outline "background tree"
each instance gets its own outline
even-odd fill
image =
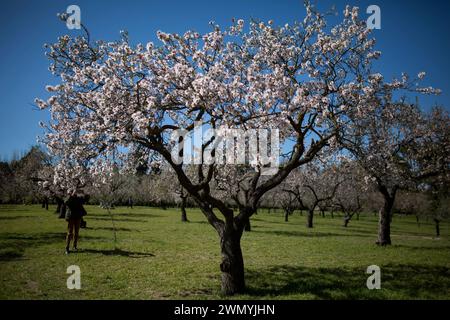
[[[0,189],[2,202],[17,203],[43,203],[47,199],[47,195],[41,193],[36,182],[37,174],[41,169],[49,165],[51,161],[50,157],[38,146],[33,146],[21,157],[8,162],[2,162],[0,165],[0,178],[1,184]],[[45,202],[44,207],[46,207]]]
[[[313,228],[313,223],[314,213],[320,203],[327,201],[332,201],[340,183],[339,177],[336,173],[336,164],[331,162],[329,164],[322,161],[314,161],[303,167],[299,175],[297,183],[301,186],[298,198],[301,207],[307,209],[307,222],[306,226],[309,228]]]
[[[278,201],[284,211],[284,219],[287,223],[290,215],[297,209],[301,210],[305,209],[302,202],[302,188],[300,184],[301,175],[298,170],[294,170],[290,175],[282,184],[276,188]]]
[[[420,219],[425,216],[425,214],[429,209],[429,200],[427,194],[422,190],[415,188],[416,189],[404,190],[400,190],[396,198],[396,201],[394,205],[394,211],[406,215],[414,215],[416,218],[417,225],[420,229]]]
[[[439,160],[429,161],[421,168],[418,163],[417,157],[425,152],[426,148],[421,149],[417,154],[413,152],[421,141],[427,141],[433,135],[426,123],[426,118],[416,105],[406,103],[404,99],[397,102],[392,100],[392,94],[385,93],[381,96],[375,97],[371,103],[374,111],[370,114],[362,117],[357,113],[350,115],[354,125],[346,127],[351,133],[341,140],[346,148],[350,151],[367,173],[366,179],[371,180],[376,186],[383,198],[383,205],[379,213],[379,228],[377,244],[382,245],[391,245],[390,227],[395,199],[398,190],[411,188],[414,184],[428,176],[438,173],[441,169],[442,165]],[[394,87],[409,88],[408,79],[405,75]],[[421,92],[436,93],[434,89],[418,90]],[[389,92],[393,87],[384,85],[384,89]],[[423,74],[419,74],[418,78],[422,78]]]
[[[412,171],[417,174],[410,174],[407,178],[411,177],[419,185],[419,189],[425,189],[429,200],[429,210],[426,214],[431,215],[435,223],[436,237],[440,237],[440,222],[449,217],[450,161],[450,116],[447,110],[441,107],[434,107],[426,116],[423,125],[425,134],[415,140],[408,149],[409,158],[408,167],[415,169],[407,172]]]
[[[334,195],[333,200],[338,208],[344,213],[344,220],[343,224],[345,228],[356,213],[358,218],[361,211],[362,213],[366,187],[365,189],[364,174],[356,162],[346,162],[337,169],[337,173],[339,176],[340,183]]]

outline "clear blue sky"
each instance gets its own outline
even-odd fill
[[[44,54],[43,44],[53,42],[60,34],[75,34],[79,31],[68,30],[64,24],[56,18],[56,13],[65,11],[68,5],[75,4],[81,8],[81,21],[89,28],[93,39],[117,39],[120,30],[128,30],[132,41],[144,43],[155,40],[156,30],[182,33],[190,28],[201,32],[209,30],[208,22],[212,20],[222,26],[227,26],[233,17],[246,19],[253,18],[264,20],[272,19],[279,25],[303,19],[304,15],[303,2],[299,0],[222,0],[218,1],[194,0],[150,0],[146,1],[130,0],[113,1],[15,0],[2,2],[0,13],[1,40],[0,45],[0,159],[11,156],[14,151],[22,151],[36,143],[36,136],[42,133],[37,123],[48,118],[48,112],[34,110],[32,106],[35,97],[46,97],[45,84],[56,84],[56,80],[48,71],[48,62]],[[380,0],[360,1],[320,0],[319,9],[329,9],[334,3],[340,15],[346,4],[359,6],[363,15],[370,4],[376,4],[381,8],[382,28],[375,31],[377,47],[383,54],[378,67],[381,72],[389,77],[405,72],[414,75],[421,71],[427,71],[426,85],[430,85],[443,89],[443,95],[419,100],[427,107],[436,103],[450,107],[450,85],[449,81],[450,61],[450,1],[442,0],[415,1],[401,0]]]

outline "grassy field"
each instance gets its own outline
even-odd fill
[[[48,212],[38,206],[0,206],[0,299],[220,299],[220,254],[218,236],[198,210],[188,209],[189,223],[181,223],[178,209],[163,209],[140,207],[129,209],[121,207],[111,210],[118,240],[114,241],[113,223],[107,211],[94,206],[87,206],[88,214],[86,218],[88,229],[82,229],[78,253],[64,255],[64,242],[66,223],[55,216],[52,205]],[[364,215],[359,221],[352,220],[347,228],[342,228],[342,219],[316,216],[314,229],[305,228],[305,217],[295,213],[286,224],[281,213],[261,212],[252,218],[252,231],[244,234],[242,242],[245,263],[248,294],[232,297],[246,299],[450,299],[450,241],[448,224],[441,224],[441,239],[433,239],[433,225],[424,221],[419,229],[413,217],[394,217],[392,228],[392,246],[383,248],[375,245],[377,226],[377,217]],[[368,290],[366,286],[366,267],[373,264],[381,266],[381,290]],[[81,267],[81,290],[68,290],[66,286],[66,268],[74,264]]]

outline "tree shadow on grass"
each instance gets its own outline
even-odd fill
[[[391,236],[403,236],[420,237],[424,236],[425,237],[429,237],[434,236],[434,232],[429,232],[425,230],[417,228],[417,230],[406,230],[393,228],[391,231]],[[378,231],[378,225],[364,226],[358,223],[358,221],[351,221],[348,227],[347,226],[348,230],[357,232],[362,234],[366,234],[377,235]]]
[[[12,241],[16,241],[20,243],[28,243],[29,246],[39,246],[45,244],[50,244],[53,242],[57,242],[66,239],[66,232],[48,232],[46,233],[32,233],[28,234],[16,233],[4,233],[0,234],[0,241],[6,241],[4,242]],[[103,240],[106,238],[102,237],[84,235],[79,236],[84,239],[91,240]]]
[[[421,246],[407,245],[399,244],[401,245],[395,244],[394,244],[390,247],[395,248],[397,248],[413,250],[420,250],[435,251],[450,252],[450,246],[446,245],[442,246],[436,245],[438,246]]]
[[[259,233],[263,233],[281,236],[294,237],[306,237],[310,238],[325,237],[363,237],[367,238],[368,236],[369,235],[359,234],[353,234],[355,233],[350,234],[340,233],[320,232],[312,231],[313,232],[291,231],[272,230],[262,231],[257,230],[251,232]]]
[[[19,215],[15,216],[0,216],[0,220],[12,220],[28,218],[38,218],[38,216],[22,215]]]
[[[107,227],[89,227],[85,229],[96,230],[114,231],[135,232],[140,232],[139,230],[127,228],[117,227],[119,228]]]
[[[115,222],[136,222],[145,223],[149,221],[147,220],[138,219],[124,218],[119,218],[114,215],[114,218],[113,218]],[[111,221],[111,218],[108,216],[107,215],[103,216],[98,215],[98,216],[87,215],[86,217],[86,221],[87,220],[91,219],[92,220]]]
[[[24,250],[21,248],[17,248],[11,247],[13,248],[0,248],[0,261],[8,261],[19,260],[23,260]]]
[[[101,254],[107,256],[121,256],[133,258],[139,258],[154,257],[155,255],[151,253],[136,252],[126,251],[121,249],[115,248],[117,249],[110,249],[112,250],[104,249],[83,249],[78,252],[82,253]]]
[[[113,213],[114,217],[119,216],[125,217],[140,218],[155,218],[164,217],[163,215],[148,213]]]
[[[200,224],[208,224],[209,226],[209,222],[205,221],[195,221],[189,220],[189,223]]]
[[[66,236],[66,232],[51,232],[47,233],[34,233],[30,234],[12,233],[0,233],[0,261],[16,260],[21,258],[27,248],[33,248],[54,243],[64,243]],[[97,237],[85,235],[82,235],[80,239],[96,241],[106,239],[103,237]]]
[[[22,208],[14,207],[14,205],[0,205],[0,209],[1,211],[12,212],[23,212],[27,211],[29,212],[31,208]]]
[[[357,227],[354,223],[350,222],[350,223],[347,227],[341,226],[342,230],[348,230],[348,232],[356,232],[362,234],[378,235],[377,234],[378,230],[375,228],[369,229],[371,228],[366,228],[358,226]]]
[[[381,290],[367,290],[366,281],[369,276],[366,272],[366,267],[354,268],[308,268],[284,265],[278,266],[263,271],[247,270],[248,295],[256,297],[287,295],[305,295],[320,299],[388,299],[396,298],[423,299],[450,299],[450,269],[443,266],[411,265],[390,265],[381,266]]]
[[[305,225],[306,223],[306,216],[305,218],[305,222],[291,221],[285,222],[284,219],[284,215],[279,215],[280,221],[274,221],[257,218],[256,218],[252,216],[250,220],[253,221],[261,222],[265,224],[272,224],[291,225]]]
[[[0,261],[7,261],[21,259],[26,249],[32,247],[37,247],[43,245],[52,243],[58,241],[62,241],[67,233],[40,233],[30,234],[8,233],[2,233],[0,236]]]
[[[163,215],[148,213],[144,213],[130,212],[130,213],[118,211],[116,212],[113,210],[111,210],[111,213],[116,220],[116,217],[125,218],[155,218],[164,217]],[[110,217],[106,210],[105,210],[103,214],[93,213],[88,213],[87,217],[105,218],[110,219]]]
[[[46,233],[32,233],[28,234],[20,233],[0,233],[0,241],[14,241],[27,243],[31,246],[37,246],[43,244],[49,243],[60,240],[65,238],[67,232],[50,232]]]

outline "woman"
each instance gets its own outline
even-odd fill
[[[77,246],[81,221],[83,216],[85,216],[87,213],[83,206],[83,198],[79,196],[75,195],[76,196],[70,196],[66,203],[66,211],[65,218],[68,223],[68,230],[66,240],[66,248],[65,253],[69,255],[69,249],[71,240],[73,239],[73,250],[77,252]]]

